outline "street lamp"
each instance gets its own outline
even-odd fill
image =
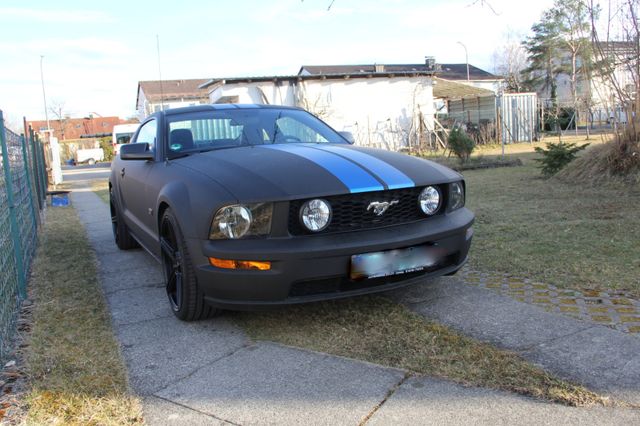
[[[462,42],[458,41],[457,43],[461,45],[464,49],[465,51],[466,67],[467,77],[467,81],[471,80],[470,79],[469,68],[468,54],[467,47]]]
[[[44,56],[40,54],[40,66],[41,80],[43,97],[44,107],[45,117],[47,124],[47,135],[49,141],[52,135],[48,114],[46,98],[45,89],[43,69],[43,62]]]

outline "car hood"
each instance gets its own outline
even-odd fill
[[[251,146],[217,150],[195,154],[171,161],[177,164],[209,177],[230,191],[239,201],[252,202],[295,199],[403,188],[456,181],[462,178],[459,174],[445,167],[429,161],[403,154],[381,150],[334,144],[281,144],[271,145]]]

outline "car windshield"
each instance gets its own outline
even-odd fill
[[[346,143],[344,139],[335,131],[309,113],[301,110],[287,109],[257,108],[236,108],[229,109],[188,113],[168,117],[168,147],[169,153],[177,154],[197,152],[226,148],[253,145],[299,143]]]

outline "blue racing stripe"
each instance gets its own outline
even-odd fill
[[[384,190],[384,186],[372,175],[354,163],[334,154],[304,146],[296,145],[274,144],[276,145],[261,145],[265,148],[274,149],[296,155],[311,161],[331,173],[337,178],[348,188],[351,193],[367,192]]]
[[[340,147],[333,145],[329,145],[315,144],[315,148],[336,154],[350,159],[367,169],[382,179],[389,189],[394,189],[414,187],[415,183],[412,179],[396,168],[372,155],[353,149]]]

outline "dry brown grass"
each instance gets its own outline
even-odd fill
[[[640,191],[640,147],[636,144],[618,140],[613,140],[607,143],[592,147],[558,173],[557,177],[563,181],[596,186],[612,184],[626,184]]]
[[[102,180],[93,180],[91,187],[92,191],[96,193],[105,203],[109,203],[109,198],[108,181]]]
[[[583,388],[558,379],[525,361],[513,353],[496,349],[492,346],[464,336],[436,323],[426,321],[406,308],[381,297],[362,297],[338,301],[326,302],[271,311],[233,314],[233,318],[254,339],[274,341],[285,344],[408,370],[412,372],[445,378],[464,384],[501,389],[569,405],[587,405],[606,402],[597,395]]]
[[[110,319],[97,277],[96,260],[88,244],[84,230],[73,208],[50,208],[35,263],[31,282],[34,298],[33,323],[26,360],[30,391],[27,397],[28,409],[26,423],[31,424],[101,425],[142,424],[140,402],[129,394],[125,367],[111,328]]]

